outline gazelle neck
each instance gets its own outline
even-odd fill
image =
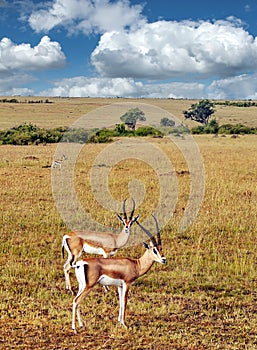
[[[129,238],[130,233],[130,229],[125,229],[124,227],[121,233],[116,236],[118,236],[117,239],[117,246],[121,247],[125,245],[127,242]]]
[[[146,250],[144,254],[138,259],[139,272],[139,276],[141,276],[145,274],[150,269],[154,262],[153,258],[151,257],[150,252],[149,250]]]

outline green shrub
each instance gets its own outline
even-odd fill
[[[256,102],[249,100],[247,101],[217,101],[213,104],[218,105],[232,106],[239,107],[252,107],[256,106]]]
[[[160,124],[160,125],[168,127],[174,127],[175,125],[175,121],[166,117],[165,117],[161,119]]]
[[[200,126],[194,127],[191,129],[191,133],[194,134],[204,134],[205,127],[201,125]]]
[[[148,126],[144,126],[140,127],[136,130],[126,130],[125,128],[125,124],[121,123],[123,124],[117,124],[115,128],[116,129],[105,129],[97,130],[93,135],[89,137],[88,142],[98,143],[102,143],[109,142],[113,141],[113,137],[140,136],[162,136],[163,134],[162,132],[152,127]]]
[[[134,131],[134,136],[163,136],[162,132],[152,127],[148,126],[143,126]]]
[[[218,133],[219,128],[218,121],[217,123],[216,119],[212,119],[207,125],[204,129],[204,133],[210,134],[214,134]]]
[[[115,131],[116,131],[118,135],[124,135],[124,136],[128,134],[130,132],[126,130],[126,128],[125,123],[120,123],[122,124],[116,124]]]
[[[191,129],[191,133],[194,134],[226,134],[230,135],[237,134],[257,134],[257,128],[249,127],[246,126],[241,124],[231,125],[233,124],[226,124],[219,126],[217,121],[215,120],[217,119],[214,119],[208,123],[207,126],[198,126]]]
[[[36,143],[36,144],[48,142],[46,143],[55,143],[60,141],[66,129],[64,127],[63,129],[59,128],[51,130],[40,128],[32,124],[23,124],[16,127],[6,130],[0,132],[0,144],[26,145]]]
[[[219,127],[219,134],[255,134],[257,133],[257,129],[255,128],[248,127],[241,124],[231,125],[233,124],[225,124]]]
[[[117,124],[114,130],[108,129],[95,130],[93,134],[90,136],[89,131],[83,128],[75,129],[70,129],[67,127],[61,127],[53,129],[48,129],[40,128],[32,124],[23,124],[7,130],[0,131],[0,144],[26,145],[30,144],[49,143],[68,142],[81,143],[91,142],[96,143],[104,143],[113,141],[113,137],[136,136],[160,136],[163,134],[158,130],[148,126],[141,127],[136,130],[126,130],[125,124]]]
[[[113,140],[112,138],[106,135],[102,134],[95,134],[93,135],[89,138],[88,142],[95,143],[105,143],[112,142]]]

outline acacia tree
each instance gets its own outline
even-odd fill
[[[196,104],[192,104],[189,110],[187,111],[183,111],[184,116],[186,119],[190,119],[200,123],[204,125],[208,124],[209,119],[214,112],[214,104],[207,99],[199,101],[200,102]]]
[[[173,127],[175,124],[175,122],[173,120],[166,117],[165,117],[161,119],[160,124],[163,126],[169,127]]]
[[[140,110],[140,109],[136,107],[136,108],[129,109],[125,114],[120,117],[121,121],[125,123],[125,125],[133,130],[135,130],[137,120],[138,121],[144,121],[146,120],[144,112]]]

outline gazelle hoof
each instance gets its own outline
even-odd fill
[[[72,293],[70,294],[74,295],[74,293],[72,289],[70,288],[66,288],[67,293]]]
[[[127,328],[128,328],[124,322],[120,322],[119,320],[120,325],[126,329]]]

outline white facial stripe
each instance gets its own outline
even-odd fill
[[[158,255],[158,251],[156,247],[154,247],[153,250],[154,254]]]
[[[166,258],[161,256],[159,250],[158,251],[157,247],[153,247],[152,249],[153,255],[158,259],[155,261],[164,262],[162,261],[166,260]]]

